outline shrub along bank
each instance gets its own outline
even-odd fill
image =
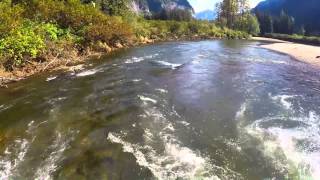
[[[67,0],[63,1],[55,0],[4,0],[0,2],[0,58],[1,68],[6,71],[20,71],[29,66],[34,65],[36,73],[40,69],[51,69],[62,64],[72,64],[80,57],[85,57],[95,52],[108,52],[114,49],[141,43],[147,43],[158,41],[185,39],[214,38],[223,38],[240,39],[249,37],[248,33],[217,27],[214,23],[193,20],[188,22],[178,21],[147,20],[134,14],[129,12],[121,17],[115,16],[110,16],[100,11],[100,8],[92,4],[85,4],[78,0]],[[46,68],[37,68],[42,65]],[[35,73],[29,70],[31,74]]]
[[[293,42],[305,44],[315,45],[320,46],[320,37],[310,36],[306,36],[294,34],[292,35],[284,34],[272,33],[268,33],[264,35],[265,37],[277,39]]]

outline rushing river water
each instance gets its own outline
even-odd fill
[[[316,180],[320,178],[320,74],[318,69],[291,59],[287,56],[259,48],[259,42],[241,41],[203,41],[199,42],[184,42],[166,43],[124,50],[98,60],[93,60],[82,71],[75,73],[45,74],[11,85],[9,89],[0,89],[0,180],[33,179],[43,180],[52,179],[122,179],[126,180],[157,179],[169,180],[182,179],[262,180],[266,179],[290,179]]]

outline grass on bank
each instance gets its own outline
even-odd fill
[[[277,39],[293,42],[305,44],[314,45],[320,46],[320,37],[310,36],[306,36],[294,34],[292,35],[284,34],[272,33],[268,33],[264,35],[265,37]]]
[[[41,0],[23,1],[16,3],[10,0],[4,0],[0,2],[0,62],[3,68],[10,71],[24,66],[28,63],[34,61],[42,62],[54,58],[71,59],[75,56],[80,56],[92,51],[107,51],[120,45],[131,45],[137,43],[145,38],[160,41],[183,38],[187,39],[191,37],[206,38],[221,38],[240,39],[249,37],[248,33],[218,27],[213,23],[205,21],[195,21],[183,22],[171,21],[147,20],[129,12],[127,16],[119,17],[107,15],[91,4],[84,4],[77,0],[68,0],[64,1],[52,0]]]

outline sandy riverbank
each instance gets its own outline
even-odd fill
[[[261,45],[261,47],[272,50],[282,53],[286,54],[298,60],[315,65],[319,66],[320,68],[320,46],[305,45],[303,44],[296,43],[279,40],[275,39],[259,37],[253,37],[252,39],[254,40],[266,42],[270,43],[271,44],[267,44]]]

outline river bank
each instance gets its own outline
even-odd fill
[[[209,39],[220,39],[216,37],[205,37],[196,35],[191,37],[184,37],[180,38],[176,37],[172,37],[165,39],[156,39],[142,38],[138,41],[132,44],[122,45],[124,44],[119,44],[115,47],[111,48],[105,44],[98,44],[95,50],[90,49],[86,49],[84,53],[80,53],[75,50],[71,52],[68,52],[69,56],[60,58],[56,57],[51,57],[44,62],[40,62],[34,61],[30,62],[25,66],[21,68],[17,68],[10,72],[0,69],[0,87],[6,88],[8,84],[22,80],[27,78],[33,75],[43,72],[48,72],[55,71],[59,70],[76,72],[82,70],[83,65],[86,61],[94,58],[99,59],[100,56],[108,54],[112,52],[120,49],[139,46],[149,44],[160,42],[173,41],[184,41],[182,40],[191,41]],[[300,61],[315,65],[320,67],[320,58],[316,57],[320,56],[320,47],[309,45],[300,44],[276,39],[260,37],[252,37],[251,40],[264,42],[268,43],[260,46],[262,47],[271,50],[286,54]]]
[[[264,44],[260,46],[262,47],[271,50],[286,54],[300,61],[314,65],[319,66],[320,68],[320,48],[319,46],[315,46],[296,43],[281,40],[269,38],[259,37],[253,37],[252,40],[266,42],[269,44]]]
[[[87,60],[96,59],[104,55],[107,55],[113,52],[121,49],[126,48],[141,46],[155,43],[175,41],[195,41],[199,40],[222,39],[227,39],[213,36],[212,37],[208,36],[194,35],[189,37],[185,36],[181,37],[173,36],[168,37],[164,39],[157,37],[155,39],[151,39],[146,37],[142,37],[135,42],[128,44],[122,44],[118,43],[115,47],[111,47],[104,43],[97,43],[93,49],[87,48],[81,54],[77,49],[61,52],[61,54],[67,55],[67,57],[61,56],[63,57],[46,57],[46,61],[29,61],[24,67],[16,68],[12,71],[7,71],[3,68],[0,68],[0,88],[8,88],[8,84],[20,81],[37,74],[43,72],[50,72],[55,71],[62,70],[66,72],[75,72],[79,71],[83,69],[83,65]]]

